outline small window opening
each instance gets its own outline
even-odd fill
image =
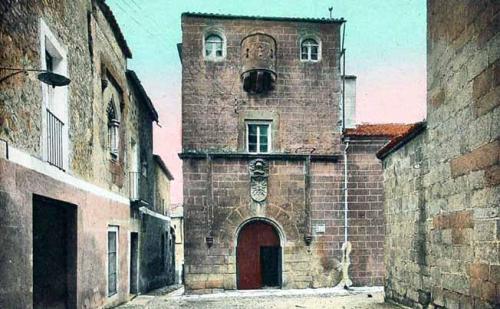
[[[107,111],[108,123],[108,141],[110,154],[113,159],[118,159],[119,139],[119,129],[120,123],[118,119],[113,100],[111,100],[108,105]]]
[[[205,38],[205,56],[208,58],[222,58],[223,56],[223,40],[221,36],[213,34],[211,34]]]
[[[318,61],[319,57],[319,45],[317,41],[313,39],[307,39],[302,42],[301,47],[301,60],[310,61]]]
[[[147,177],[148,167],[148,162],[145,160],[144,159],[141,163],[141,173],[143,177]]]

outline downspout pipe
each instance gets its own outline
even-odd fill
[[[348,158],[347,153],[349,146],[349,140],[348,138],[344,140],[345,146],[343,154],[344,164],[344,242],[341,249],[342,251],[342,258],[341,262],[338,266],[338,269],[342,271],[342,278],[337,286],[347,289],[352,285],[352,281],[349,277],[350,255],[351,249],[351,245],[348,241],[348,164],[347,160]]]
[[[347,153],[349,146],[349,139],[345,139],[345,146],[343,154],[344,164],[344,243],[347,243],[348,239],[348,161],[347,163],[348,158]]]

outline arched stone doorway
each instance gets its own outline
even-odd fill
[[[241,228],[238,234],[236,253],[237,275],[237,285],[238,289],[257,289],[265,287],[281,287],[281,279],[282,251],[279,234],[274,226],[267,222],[262,220],[255,220],[247,223]]]

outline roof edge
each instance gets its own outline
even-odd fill
[[[181,14],[181,17],[209,18],[226,19],[241,19],[252,20],[275,21],[287,21],[298,22],[321,23],[334,23],[341,24],[347,21],[343,18],[336,19],[330,18],[312,18],[290,17],[281,17],[259,16],[236,15],[226,14],[211,13],[191,12],[185,12]]]
[[[97,5],[110,25],[111,29],[115,36],[117,40],[119,46],[124,54],[128,59],[132,58],[132,53],[127,43],[119,25],[111,9],[105,2],[105,0],[96,0]]]
[[[174,178],[173,176],[162,159],[160,155],[154,154],[153,153],[153,158],[157,163],[160,167],[161,169],[170,181],[174,180]]]
[[[154,121],[158,122],[158,114],[151,100],[147,94],[135,72],[133,70],[127,69],[126,74],[129,79],[134,85],[145,102],[150,111]]]
[[[387,138],[391,139],[407,133],[415,124],[397,123],[361,123],[363,124],[358,124],[354,127],[346,128],[343,133],[343,137],[356,138]]]
[[[397,137],[392,140],[377,151],[376,156],[378,159],[383,160],[388,156],[399,149],[419,135],[424,132],[427,126],[426,120],[421,122],[414,123],[414,126],[403,135]]]

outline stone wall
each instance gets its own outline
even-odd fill
[[[215,158],[211,159],[188,160],[184,165],[185,185],[186,224],[185,235],[185,256],[186,286],[191,290],[235,289],[237,276],[235,255],[237,231],[248,220],[263,218],[273,222],[281,229],[283,245],[283,288],[298,288],[334,286],[338,281],[337,265],[342,254],[340,249],[344,239],[343,160],[334,163],[302,160],[269,160],[270,167],[268,189],[268,198],[263,206],[253,202],[249,194],[250,178],[248,171],[248,159],[233,159]],[[355,285],[381,285],[384,274],[383,261],[383,241],[384,237],[381,164],[375,156],[375,150],[384,143],[380,141],[354,141],[349,152],[349,239],[353,246],[350,274]],[[207,235],[213,235],[214,243],[209,250],[204,240]],[[303,238],[307,235],[313,235],[312,245],[308,246]],[[317,232],[317,226],[324,226],[324,232]]]
[[[5,12],[2,16],[0,43],[4,47],[0,53],[0,62],[7,67],[41,69],[40,40],[40,18],[44,21],[68,54],[68,76],[72,81],[68,87],[68,123],[69,147],[67,172],[71,174],[118,193],[129,196],[128,173],[130,169],[125,162],[130,162],[131,137],[139,141],[137,122],[129,113],[133,113],[134,105],[129,100],[129,90],[125,73],[127,57],[122,50],[105,16],[98,6],[97,1],[83,0],[79,1],[62,1],[43,3],[36,1],[21,2],[3,1],[0,8]],[[44,159],[43,128],[42,116],[45,111],[42,107],[42,84],[36,77],[36,72],[27,75],[19,74],[5,81],[0,84],[0,138],[8,141],[10,145],[26,152],[38,158]],[[122,99],[120,103],[122,118],[120,135],[123,142],[120,149],[121,153],[117,162],[110,162],[109,147],[107,137],[107,103],[104,99],[102,79],[107,79],[106,75],[112,76],[121,94]],[[2,71],[2,76],[8,75],[9,71]]]
[[[236,289],[236,244],[237,230],[248,220],[255,218],[263,218],[274,221],[281,230],[283,245],[283,286],[287,288],[304,288],[313,285],[321,286],[331,284],[336,280],[336,272],[331,256],[331,251],[325,250],[323,264],[315,258],[312,250],[305,245],[304,240],[308,225],[304,204],[304,197],[306,193],[304,167],[304,161],[270,161],[268,201],[263,205],[252,202],[249,192],[248,160],[234,160],[221,158],[210,160],[190,160],[184,164],[185,186],[185,258],[186,286],[190,289]],[[213,245],[209,250],[204,239],[211,234],[215,240]]]
[[[170,216],[171,214],[171,208],[170,191],[171,185],[170,183],[172,179],[168,178],[172,175],[167,175],[163,169],[161,165],[165,165],[159,156],[155,155],[154,163],[155,183],[156,188],[155,191],[155,208],[158,213],[164,214]],[[162,162],[160,163],[157,158]]]
[[[40,196],[63,202],[64,207],[75,206],[77,221],[76,231],[77,237],[76,273],[70,273],[77,276],[77,284],[74,294],[76,298],[76,308],[96,308],[116,305],[129,299],[128,278],[129,274],[128,251],[130,232],[139,232],[139,220],[130,220],[130,209],[127,203],[86,190],[78,189],[73,186],[2,158],[0,162],[0,219],[0,230],[3,235],[0,242],[3,249],[0,258],[0,276],[4,279],[0,280],[0,308],[33,308],[33,251],[32,216],[34,196]],[[107,230],[109,225],[119,226],[118,261],[118,281],[117,294],[110,299],[107,295],[107,280],[106,276],[107,254]]]
[[[92,114],[90,109],[79,109],[80,102],[86,102],[90,104],[92,92],[89,82],[81,82],[90,80],[91,72],[85,68],[90,67],[90,59],[88,55],[87,36],[87,18],[86,11],[90,9],[90,1],[63,1],[51,2],[44,6],[41,2],[33,1],[22,2],[14,1],[1,1],[2,17],[0,43],[3,47],[0,53],[0,60],[2,66],[19,68],[23,67],[37,69],[41,69],[40,42],[40,19],[42,17],[53,33],[57,33],[57,39],[63,42],[71,55],[68,59],[68,75],[73,79],[73,84],[69,89],[69,99],[70,118],[77,117],[82,119],[82,124],[92,125]],[[36,72],[28,75],[20,74],[0,83],[0,124],[1,128],[0,138],[4,139],[36,157],[42,157],[41,139],[42,131],[42,112],[41,105],[42,99],[41,82],[36,79]],[[70,131],[73,136],[78,136],[78,140],[74,140],[74,153],[78,154],[83,153],[87,154],[91,152],[88,141],[90,137],[86,127],[72,122]],[[82,165],[80,172],[85,175],[93,170],[87,164],[91,163],[87,159]],[[73,12],[71,20],[67,20],[68,12]],[[9,71],[2,71],[2,76],[8,75]]]
[[[351,137],[348,150],[348,206],[349,210],[348,219],[348,239],[352,245],[350,276],[357,285],[383,285],[384,270],[383,255],[384,257],[383,247],[385,235],[384,227],[383,184],[383,177],[382,164],[375,155],[376,151],[387,142],[387,138],[357,138]]]
[[[386,277],[385,289],[387,298],[415,307],[439,306],[449,308],[493,308],[500,303],[500,223],[498,209],[500,202],[499,172],[500,134],[499,83],[500,35],[498,26],[500,7],[496,1],[448,1],[428,1],[428,101],[427,130],[409,141],[396,151],[385,154],[384,164],[386,231],[385,253]]]

